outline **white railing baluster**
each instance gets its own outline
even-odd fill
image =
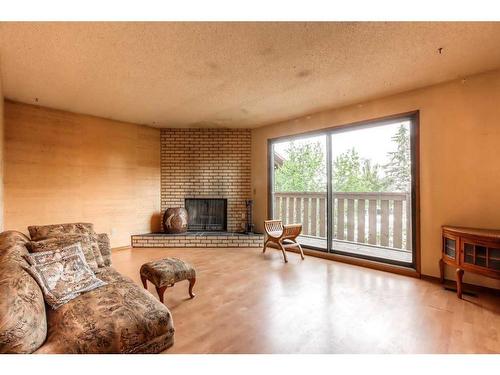
[[[365,200],[360,198],[357,202],[358,205],[357,210],[357,242],[361,243],[365,243]]]
[[[368,243],[371,244],[376,245],[377,243],[377,200],[375,199],[370,199],[369,202],[368,216],[369,224],[369,230]]]
[[[403,202],[401,201],[394,201],[393,218],[393,248],[402,248],[402,230],[403,212],[402,208]]]
[[[326,199],[324,198],[319,198],[319,236],[323,238],[327,237],[326,236]]]
[[[312,196],[311,201],[311,235],[313,236],[317,236],[317,198]]]
[[[283,196],[282,209],[282,214],[281,219],[283,223],[284,224],[288,224],[287,219],[288,208],[288,204],[289,196],[285,196],[284,198]]]
[[[380,241],[380,245],[383,246],[388,246],[389,244],[389,201],[382,198],[381,203],[381,218]]]
[[[301,223],[303,222],[302,215],[302,197],[298,196],[297,198],[296,196],[296,202],[295,206],[296,210],[296,218],[295,222],[297,223]]]
[[[337,208],[338,206],[337,215],[337,239],[342,240],[345,238],[345,232],[344,234],[345,229],[344,225],[345,219],[344,214],[345,216],[345,212],[344,199],[340,197],[337,197],[338,203]]]
[[[303,227],[303,232],[305,235],[309,235],[310,234],[309,227],[309,197],[305,197],[304,200],[304,208]]]
[[[295,203],[295,197],[291,197],[289,198],[288,215],[288,223],[290,224],[295,223],[294,219]]]
[[[406,249],[411,250],[412,248],[412,237],[411,216],[411,196],[408,192],[406,195],[405,205],[406,207]]]
[[[347,202],[347,240],[350,241],[354,241],[354,229],[355,225],[354,214],[354,199],[348,199]]]
[[[274,211],[274,218],[272,219],[280,219],[281,215],[280,211],[281,205],[280,206],[281,200],[281,196],[277,194],[279,194],[280,193],[275,193],[275,199],[274,208],[273,213]]]

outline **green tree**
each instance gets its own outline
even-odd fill
[[[364,181],[364,192],[381,192],[387,190],[388,184],[385,178],[380,176],[379,172],[381,168],[380,165],[376,164],[372,165],[371,160],[367,159],[363,159],[361,179]]]
[[[387,182],[379,175],[380,167],[378,164],[372,164],[370,160],[361,158],[355,148],[352,148],[336,157],[333,163],[333,190],[339,192],[371,192],[384,191],[387,187]]]
[[[291,141],[286,151],[287,157],[281,166],[276,169],[275,174],[275,190],[281,192],[319,192],[326,191],[326,175],[325,158],[324,153],[319,142],[303,144],[296,144]]]
[[[397,144],[396,151],[390,152],[389,153],[390,160],[388,164],[384,165],[383,167],[388,185],[391,191],[409,191],[411,180],[411,166],[410,145],[409,128],[402,124],[398,129],[396,133],[391,139]]]

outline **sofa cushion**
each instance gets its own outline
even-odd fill
[[[47,325],[44,300],[42,292],[36,282],[23,268],[29,266],[23,256],[29,254],[26,245],[30,240],[20,232],[12,231],[0,233],[0,353],[31,353],[40,347],[46,339]]]
[[[92,247],[94,254],[95,258],[99,268],[104,267],[106,266],[104,260],[100,251],[98,241],[98,237],[96,233],[92,231],[90,234],[90,236],[92,243]]]
[[[110,241],[109,237],[106,233],[102,233],[97,235],[99,249],[103,259],[104,263],[105,266],[109,266],[112,264],[111,259],[111,254]]]
[[[98,267],[92,248],[91,237],[87,234],[70,234],[38,241],[31,241],[28,247],[32,253],[62,250],[62,248],[70,246],[76,243],[80,243],[86,262],[94,272],[97,271]]]
[[[93,224],[89,223],[69,223],[65,224],[45,225],[39,225],[29,226],[28,230],[32,241],[37,241],[69,234],[89,234],[94,231]]]
[[[80,243],[78,243],[64,248],[59,251],[49,251],[36,253],[24,256],[32,266],[26,269],[38,283],[44,295],[46,302],[54,309],[56,309],[85,292],[93,290],[106,284],[97,278],[86,262],[81,247]]]
[[[46,240],[45,239],[58,237],[70,234],[88,234],[91,240],[93,253],[98,266],[99,267],[105,267],[104,261],[100,252],[97,239],[97,235],[94,230],[92,223],[67,223],[65,224],[43,225],[29,226],[28,228],[30,235],[32,241]]]
[[[46,342],[36,353],[151,353],[163,351],[173,344],[174,329],[171,315],[168,309],[148,292],[110,267],[105,267],[98,276],[108,284],[84,294],[55,310],[48,310],[47,314],[48,324],[48,333]]]

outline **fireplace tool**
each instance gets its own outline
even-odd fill
[[[245,200],[246,206],[247,221],[245,229],[245,234],[252,234],[253,232],[254,227],[252,214],[253,212],[253,200]]]

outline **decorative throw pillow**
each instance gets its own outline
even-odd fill
[[[46,302],[54,309],[56,309],[83,293],[97,288],[107,284],[96,277],[86,262],[80,244],[78,243],[57,251],[43,252],[25,255],[26,260],[32,265],[27,270],[30,274],[37,282],[42,290]]]
[[[100,252],[97,240],[97,236],[91,223],[64,223],[66,224],[43,225],[29,226],[28,228],[32,242],[50,238],[54,238],[70,234],[88,234],[91,240],[94,257],[99,267],[104,267],[104,261]]]
[[[102,256],[105,266],[110,266],[111,264],[111,253],[109,236],[105,233],[103,233],[97,235],[98,239],[98,243],[100,252]]]
[[[99,268],[95,258],[93,250],[90,236],[86,234],[70,234],[68,235],[62,235],[59,237],[50,238],[43,240],[30,242],[29,247],[31,253],[50,252],[57,251],[68,246],[78,243],[80,243],[87,263],[94,272]]]

